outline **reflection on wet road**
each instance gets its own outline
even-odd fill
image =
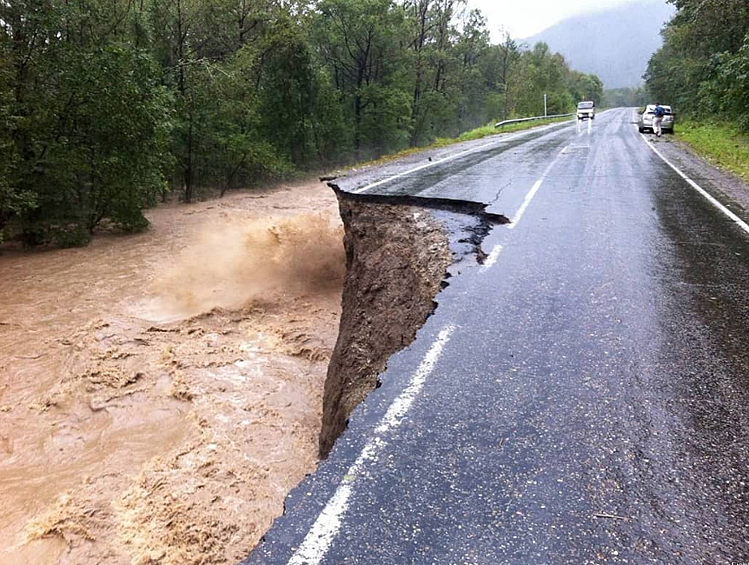
[[[476,151],[408,173],[420,163],[396,164],[340,182],[344,190],[471,199],[490,204],[490,209],[514,220],[498,228],[483,242],[489,258],[482,268],[465,269],[439,297],[439,306],[411,348],[391,358],[381,386],[356,412],[328,461],[287,499],[286,513],[247,563],[468,564],[711,564],[749,561],[749,287],[749,236],[653,153],[632,125],[630,109],[600,113],[594,122],[572,123],[476,145]]]

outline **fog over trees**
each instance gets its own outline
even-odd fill
[[[588,14],[583,14],[568,18],[526,40],[531,45],[541,41],[547,43],[550,48],[563,54],[572,68],[599,76],[608,89],[636,88],[642,85],[644,72],[650,57],[662,44],[660,32],[664,24],[670,20],[674,13],[674,7],[663,0],[643,0],[639,2],[629,3]]]

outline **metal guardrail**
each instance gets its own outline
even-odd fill
[[[562,114],[542,116],[525,118],[508,120],[501,121],[495,124],[495,128],[497,128],[508,124],[525,122],[529,121],[549,119],[572,116],[576,113],[568,113],[566,114]]]

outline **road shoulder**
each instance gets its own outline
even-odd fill
[[[745,221],[749,220],[749,184],[738,176],[717,166],[709,161],[684,142],[665,135],[654,143],[655,147],[670,161],[684,173],[729,208],[737,215]]]

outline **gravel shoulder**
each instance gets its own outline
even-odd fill
[[[723,203],[745,221],[749,221],[749,184],[733,173],[722,169],[714,163],[699,154],[687,144],[671,136],[666,135],[655,141],[656,146],[663,155],[679,168],[689,177]]]

